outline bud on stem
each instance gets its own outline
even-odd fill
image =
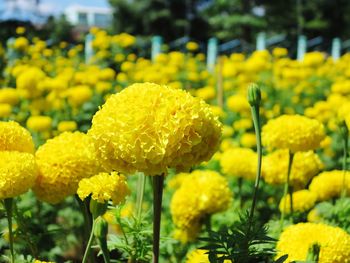
[[[260,106],[261,98],[261,91],[257,84],[253,83],[250,83],[248,87],[248,100],[249,104],[253,107],[257,107]]]

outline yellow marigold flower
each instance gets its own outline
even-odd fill
[[[68,196],[76,193],[78,186],[78,184],[81,179],[90,177],[98,173],[100,169],[97,162],[93,143],[90,137],[85,134],[78,132],[71,133],[69,132],[64,132],[58,136],[49,140],[36,151],[36,160],[39,172],[34,189],[35,192],[39,199],[53,204],[58,203]]]
[[[254,180],[256,176],[257,164],[257,154],[253,150],[246,148],[235,148],[224,151],[221,156],[220,163],[223,173],[233,176],[243,178],[249,180]]]
[[[93,93],[90,87],[86,85],[80,85],[68,89],[65,95],[67,96],[68,100],[69,103],[74,107],[78,107],[90,100],[93,94]]]
[[[283,115],[275,119],[270,120],[262,129],[262,138],[263,144],[269,148],[285,149],[289,149],[293,153],[300,151],[305,151],[312,150],[319,147],[321,141],[325,138],[324,127],[319,121],[312,119],[299,115]]]
[[[195,94],[196,96],[205,100],[209,100],[215,98],[216,94],[216,91],[214,87],[211,86],[207,86],[196,90]]]
[[[40,95],[42,92],[39,88],[39,84],[45,77],[45,73],[40,69],[35,67],[31,67],[27,69],[20,73],[16,80],[16,87],[19,93],[25,98],[34,98]]]
[[[58,123],[58,127],[57,128],[59,132],[72,131],[73,131],[77,130],[77,123],[74,121],[62,121]]]
[[[232,136],[234,132],[233,128],[229,126],[225,125],[223,126],[222,137],[224,138],[228,138]]]
[[[98,76],[99,80],[105,81],[109,81],[114,79],[116,74],[114,70],[110,68],[104,68],[106,69],[102,69],[98,72]]]
[[[25,33],[26,29],[25,27],[20,26],[16,28],[16,34],[19,34],[20,35]]]
[[[296,212],[301,212],[299,213],[305,212],[313,208],[316,202],[317,196],[312,192],[308,190],[300,190],[293,193],[293,210]],[[279,209],[282,213],[283,210],[286,213],[290,213],[290,195],[286,195],[288,196],[282,198],[279,205]]]
[[[250,148],[256,147],[256,135],[253,133],[245,133],[241,136],[240,141],[240,143],[243,147]]]
[[[184,228],[176,229],[173,236],[174,238],[174,239],[178,240],[183,244],[185,244],[189,242],[195,241],[195,240],[200,232],[202,226],[201,225],[199,222],[196,222],[187,228]]]
[[[243,114],[250,114],[250,106],[246,97],[242,95],[238,94],[237,94],[228,98],[227,102],[227,106],[231,111]]]
[[[0,103],[4,103],[9,104],[14,106],[14,105],[18,104],[19,100],[19,95],[16,89],[10,88],[1,88],[0,91]]]
[[[17,151],[21,152],[34,153],[34,144],[30,132],[21,126],[16,122],[13,121],[5,122],[0,121],[0,151]]]
[[[285,48],[277,47],[275,48],[274,48],[272,52],[274,57],[280,57],[287,56],[288,54],[288,50]]]
[[[54,263],[56,262],[49,261],[45,261],[37,260],[37,259],[33,262],[36,263]]]
[[[48,116],[32,116],[30,117],[29,117],[26,123],[27,128],[33,131],[40,132],[42,132],[50,130],[52,126],[52,118]]]
[[[204,216],[223,211],[228,208],[232,198],[232,194],[228,186],[227,179],[216,172],[212,171],[205,171],[197,170],[189,174],[184,180],[181,185],[174,194],[171,201],[170,207],[173,220],[176,226],[181,229],[185,229],[189,228],[194,224],[198,224],[199,222]]]
[[[314,176],[323,168],[323,164],[317,154],[312,151],[306,152],[297,152],[294,157],[291,170],[290,181],[291,185],[298,189],[303,188],[310,180]],[[265,181],[270,184],[283,184],[286,182],[289,162],[289,157],[288,150],[278,150],[264,157],[262,164],[262,175]]]
[[[233,128],[236,130],[245,130],[249,129],[253,127],[253,124],[252,119],[248,118],[242,118],[238,120],[233,123]]]
[[[186,44],[186,49],[190,51],[196,51],[199,47],[199,45],[195,42],[191,41]]]
[[[331,88],[332,92],[346,95],[349,94],[350,94],[350,80],[340,80],[342,81],[338,81],[332,84]]]
[[[167,182],[167,186],[172,189],[178,189],[186,178],[188,177],[188,173],[178,173]]]
[[[338,197],[340,196],[343,188],[344,171],[338,170],[331,171],[321,172],[318,176],[314,177],[309,187],[310,191],[314,192],[317,196],[317,201],[323,201]],[[350,174],[348,171],[345,175],[345,189],[348,195],[350,194]]]
[[[29,44],[28,38],[27,40],[25,37],[19,37],[17,38],[16,38],[13,44],[13,48],[20,51],[24,51],[28,48]]]
[[[80,181],[78,188],[77,193],[81,200],[83,200],[90,195],[92,199],[93,199],[100,203],[104,203],[112,200],[115,206],[125,201],[126,196],[130,194],[130,191],[127,184],[125,175],[120,175],[116,172],[113,172],[110,174],[103,172],[89,178],[85,178]]]
[[[135,84],[114,95],[110,96],[102,107],[93,117],[92,126],[88,133],[94,140],[99,159],[104,167],[108,170],[116,170],[127,174],[139,171],[149,175],[165,173],[168,167],[184,170],[188,169],[193,165],[210,159],[218,146],[221,134],[221,125],[211,111],[209,106],[203,101],[193,97],[185,91],[172,89],[168,87],[150,83]]]
[[[0,103],[0,118],[6,118],[10,116],[12,112],[12,106],[10,104],[4,103]]]
[[[35,181],[37,174],[34,155],[30,153],[13,151],[0,151],[0,200],[15,197],[24,193],[28,191],[33,185]]]
[[[195,250],[194,250],[187,255],[187,258],[185,263],[210,263],[207,252],[208,252],[207,250],[197,249]],[[229,263],[232,261],[230,260],[224,260],[224,263]]]
[[[208,258],[208,254],[205,254],[209,251],[199,249],[195,249],[197,250],[194,250],[187,255],[186,263],[208,263],[210,262]]]
[[[320,224],[312,223],[299,223],[299,224],[288,226],[283,232],[280,237],[276,248],[278,252],[277,258],[288,253],[288,258],[286,262],[301,261],[306,260],[308,250],[312,245],[316,243],[320,245],[319,263],[350,263],[350,235],[346,233],[343,229],[319,223]]]

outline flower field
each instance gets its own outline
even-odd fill
[[[349,170],[350,84],[350,53],[335,60],[324,52],[308,52],[302,60],[291,59],[286,48],[277,47],[248,54],[236,53],[217,56],[215,65],[206,65],[207,57],[196,42],[188,42],[182,51],[172,51],[165,45],[153,60],[142,55],[138,38],[128,34],[110,35],[105,31],[92,27],[91,55],[82,44],[71,45],[65,42],[52,46],[37,38],[27,39],[23,29],[17,30],[17,36],[5,47],[0,48],[1,85],[0,94],[0,222],[2,233],[0,241],[0,262],[153,262],[188,263],[221,262],[249,263],[258,262],[299,262],[350,263],[350,175]]]

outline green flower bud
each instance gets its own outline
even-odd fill
[[[250,83],[248,87],[248,100],[249,104],[253,107],[254,106],[258,106],[260,105],[261,97],[261,91],[257,84],[253,83]]]
[[[98,239],[105,239],[107,235],[108,231],[108,224],[106,220],[100,216],[95,219],[94,236]]]
[[[92,199],[90,201],[90,211],[92,214],[94,219],[98,217],[99,216],[103,215],[107,210],[108,203],[107,202],[103,203],[97,202],[96,200]]]

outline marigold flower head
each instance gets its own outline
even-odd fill
[[[293,211],[302,213],[307,211],[314,207],[315,203],[316,203],[317,197],[314,193],[308,190],[300,190],[293,193]],[[282,198],[279,205],[279,209],[282,213],[283,210],[286,213],[290,213],[290,195],[286,195],[288,196]]]
[[[320,245],[319,263],[346,263],[350,262],[350,235],[346,233],[343,229],[319,223],[299,223],[299,224],[288,226],[283,232],[280,237],[276,248],[278,252],[277,258],[288,253],[288,258],[286,262],[301,261],[306,260],[308,250],[312,245],[316,243]]]
[[[233,176],[240,177],[249,180],[254,180],[256,175],[257,165],[256,167],[257,159],[257,154],[253,150],[246,148],[233,148],[227,150],[223,152],[220,159],[220,163],[223,173]]]
[[[110,96],[102,107],[93,117],[92,126],[88,133],[93,138],[99,159],[104,167],[108,170],[116,170],[127,174],[139,171],[152,175],[164,173],[170,167],[180,170],[187,170],[193,165],[210,159],[218,146],[221,134],[221,125],[211,111],[209,106],[203,101],[193,97],[185,91],[149,83],[135,84],[114,95]]]
[[[208,263],[210,262],[208,256],[207,252],[209,251],[200,249],[196,249],[192,251],[187,255],[186,263]],[[231,262],[231,260],[225,260],[222,262],[227,263]]]
[[[311,179],[314,176],[323,168],[323,164],[317,154],[312,151],[306,152],[297,152],[294,157],[292,164],[290,179],[290,184],[297,189],[304,188],[305,186]],[[289,157],[288,150],[278,150],[268,155],[263,158],[262,167],[262,175],[266,183],[273,184],[273,185],[284,184],[286,181],[288,170],[289,161]]]
[[[345,189],[348,195],[350,192],[350,173],[344,173],[344,171],[338,170],[334,170],[332,171],[321,172],[318,176],[314,177],[309,187],[310,191],[316,194],[318,201],[323,201],[338,197],[341,195],[343,188],[343,179],[345,183]]]
[[[13,121],[5,122],[0,121],[0,151],[16,151],[23,152],[34,153],[34,144],[30,132],[21,126],[16,122]]]
[[[58,123],[58,128],[57,126],[58,131],[62,132],[69,131],[73,131],[77,130],[77,123],[74,121],[62,121]]]
[[[28,118],[26,125],[28,129],[38,132],[42,132],[50,130],[52,126],[52,118],[48,116],[32,116]]]
[[[85,134],[78,132],[64,132],[58,136],[49,140],[37,150],[36,157],[39,173],[34,187],[34,191],[40,200],[55,204],[61,201],[68,196],[76,193],[79,181],[84,178],[90,177],[96,174],[100,171],[96,157],[93,144],[91,138]]]
[[[112,199],[115,206],[125,201],[126,196],[130,194],[130,191],[127,184],[125,175],[120,175],[116,172],[113,172],[110,174],[102,172],[89,178],[85,178],[80,181],[78,188],[77,193],[81,200],[83,200],[90,195],[92,199],[93,199],[100,203],[105,203]]]
[[[4,103],[0,103],[0,118],[6,118],[10,117],[10,116],[12,112],[12,106],[10,104]]]
[[[16,86],[17,90],[22,97],[27,98],[34,98],[39,96],[42,92],[39,88],[39,84],[45,77],[45,73],[40,69],[36,67],[30,67],[22,71],[18,77],[17,76],[16,82]]]
[[[0,151],[0,200],[1,200],[18,196],[28,191],[33,185],[37,176],[37,172],[34,155],[30,153],[14,151]]]
[[[323,125],[319,121],[312,119],[299,115],[283,115],[275,119],[270,120],[262,129],[262,138],[263,144],[269,148],[285,149],[289,149],[293,153],[300,151],[305,151],[312,150],[319,147],[321,142],[325,136],[324,129]]]
[[[246,97],[247,96],[240,95],[239,93],[228,98],[227,102],[227,106],[231,111],[247,115],[248,114],[250,113],[250,106]]]
[[[171,201],[170,207],[173,220],[176,226],[181,229],[187,229],[194,225],[199,224],[200,220],[204,218],[207,215],[223,211],[227,209],[232,199],[232,194],[228,186],[228,180],[216,172],[207,170],[209,171],[196,170],[190,174],[183,181],[181,185],[174,194]]]
[[[4,103],[12,105],[12,106],[18,104],[19,100],[19,95],[16,89],[12,88],[1,88],[0,91],[0,103]]]

